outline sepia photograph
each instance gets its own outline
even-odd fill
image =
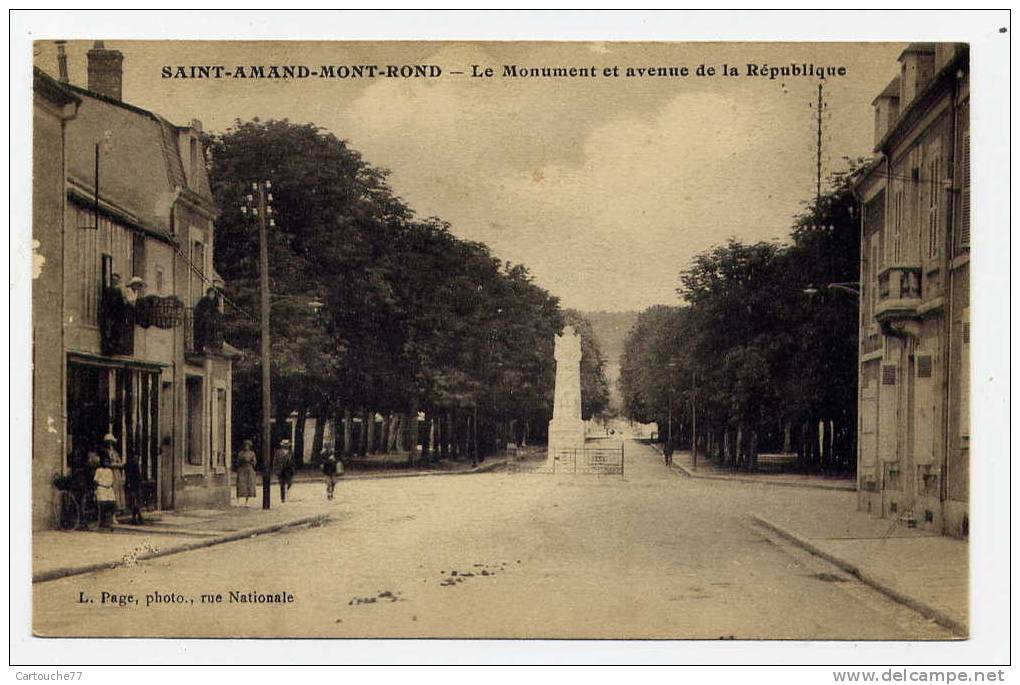
[[[971,45],[964,41],[918,42],[905,30],[901,41],[273,40],[143,40],[39,34],[31,41],[31,343],[30,480],[31,634],[36,638],[435,638],[467,640],[838,641],[967,642],[971,629],[971,441],[983,428],[971,419]]]

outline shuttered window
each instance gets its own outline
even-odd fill
[[[960,362],[959,415],[960,426],[959,435],[964,438],[969,438],[970,432],[969,406],[970,402],[970,342],[969,309],[965,309],[962,316],[961,331]]]
[[[931,355],[920,355],[917,359],[917,378],[931,378],[933,367]]]
[[[896,385],[896,365],[883,365],[882,370],[882,385]]]
[[[969,250],[970,242],[970,157],[969,102],[962,107],[960,120],[961,132],[961,163],[960,176],[961,180],[960,195],[960,232],[958,238],[958,248],[962,250]]]

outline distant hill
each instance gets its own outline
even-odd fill
[[[582,315],[590,321],[601,349],[608,363],[619,364],[623,353],[625,338],[640,313],[635,311],[613,312],[595,311],[597,312],[581,312]]]
[[[610,389],[610,397],[611,405],[619,412],[622,400],[617,383],[620,371],[620,364],[627,334],[637,318],[639,313],[634,311],[616,312],[595,311],[597,312],[579,312],[591,323],[595,336],[600,348],[606,359],[606,374]]]

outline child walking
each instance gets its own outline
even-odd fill
[[[342,462],[338,461],[332,448],[327,448],[322,454],[323,463],[322,467],[326,486],[326,500],[333,500],[337,476],[343,474],[343,467]]]
[[[114,488],[114,475],[110,465],[109,457],[104,453],[100,459],[100,465],[95,472],[94,477],[96,492],[96,500],[99,510],[99,523],[101,528],[111,530],[113,517],[116,505],[116,498]]]

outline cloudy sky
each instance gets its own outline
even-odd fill
[[[181,124],[199,118],[207,131],[222,132],[237,118],[279,118],[315,123],[345,139],[372,164],[392,170],[391,185],[420,215],[446,218],[458,236],[487,243],[498,257],[527,265],[538,283],[560,297],[564,305],[587,310],[627,310],[676,301],[676,277],[695,254],[732,237],[747,241],[785,238],[793,216],[814,193],[816,77],[746,77],[746,64],[846,66],[846,76],[825,79],[824,170],[839,169],[842,156],[869,155],[873,136],[872,99],[896,74],[902,44],[880,43],[387,43],[107,42],[124,53],[124,99]],[[163,65],[256,65],[436,64],[445,72],[439,79],[165,80],[159,75]],[[621,68],[618,78],[512,79],[498,77],[504,65]],[[692,74],[684,78],[622,76],[626,67],[688,66]],[[71,82],[85,86],[85,42],[68,45]],[[41,41],[35,45],[37,65],[56,75],[55,47]],[[698,77],[697,65],[738,67],[740,77]],[[497,78],[483,79],[448,72],[471,71],[472,64],[494,67]]]

